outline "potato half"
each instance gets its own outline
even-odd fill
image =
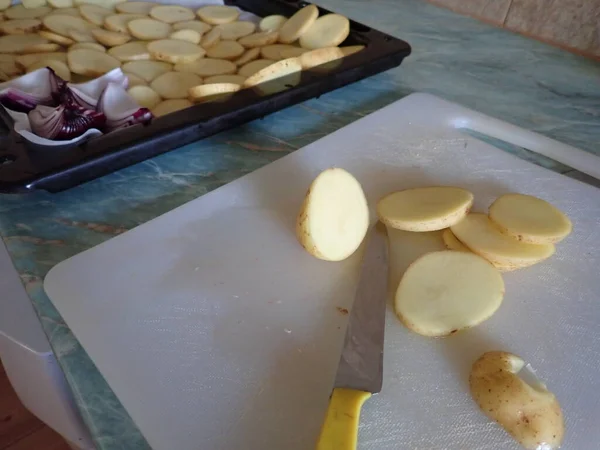
[[[472,253],[449,251],[441,251],[427,254],[416,260],[405,272],[399,284],[395,299],[395,310],[401,321],[411,330],[426,336],[443,336],[452,334],[460,330],[475,326],[490,318],[501,305],[504,294],[504,284],[501,274],[488,261]]]
[[[498,351],[492,351],[484,354],[474,363],[470,375],[469,381],[471,393],[476,403],[486,415],[497,422],[524,447],[531,450],[544,449],[550,450],[560,447],[564,434],[564,421],[560,406],[555,396],[541,383],[528,383],[519,377],[519,373],[525,366],[525,362],[519,357],[510,353]]]
[[[467,190],[455,187],[439,186],[435,187],[429,187],[408,189],[390,194],[382,198],[377,205],[377,212],[382,222],[391,227],[408,231],[422,232],[440,230],[452,226],[466,216],[473,204],[473,194]]]
[[[332,168],[324,171],[316,177],[309,188],[297,219],[296,230],[297,237],[303,247],[312,255],[320,259],[331,261],[340,261],[346,259],[356,251],[366,235],[369,225],[369,212],[366,198],[359,182],[348,172],[340,168]]]
[[[549,203],[534,196],[519,194],[507,194],[498,198],[491,206],[489,210],[489,217],[502,232],[520,241],[535,244],[546,244],[559,242],[567,236],[572,231],[572,223],[566,215]]]

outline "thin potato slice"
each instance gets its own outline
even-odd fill
[[[113,47],[108,50],[108,54],[116,58],[120,61],[133,61],[148,60],[152,58],[148,49],[148,46],[145,42],[137,41],[134,42],[129,42],[125,44],[118,46]]]
[[[317,19],[319,13],[317,7],[313,4],[306,6],[298,11],[283,24],[279,31],[279,42],[286,44],[291,44],[300,38],[300,36],[308,30]]]
[[[45,28],[57,34],[70,37],[70,31],[89,32],[93,25],[81,18],[62,14],[53,14],[43,18],[42,22]]]
[[[48,60],[55,60],[60,61],[66,63],[67,59],[67,54],[63,52],[58,52],[56,53],[35,53],[20,55],[15,58],[16,63],[22,68],[26,69],[39,61]]]
[[[189,96],[192,101],[197,103],[211,101],[221,101],[228,98],[232,94],[240,90],[241,88],[240,84],[228,83],[212,83],[210,84],[205,84],[196,86],[189,89]]]
[[[80,15],[77,9],[78,8],[73,8],[74,4],[73,0],[48,0],[48,4],[54,8],[59,9],[62,11],[60,12],[65,14],[72,15],[73,15],[72,11],[67,12],[66,10],[75,10],[77,14],[74,14],[78,16]]]
[[[472,253],[449,251],[428,253],[414,262],[405,272],[399,284],[395,298],[395,310],[402,323],[414,332],[427,336],[445,336],[477,325],[491,317],[501,305],[504,294],[504,284],[501,274],[486,260]]]
[[[55,52],[61,49],[61,46],[55,43],[48,42],[46,43],[37,45],[23,49],[20,53],[25,54],[32,53]]]
[[[82,17],[93,24],[98,26],[102,26],[106,17],[107,17],[115,13],[111,10],[97,5],[86,4],[79,6],[79,11]]]
[[[204,84],[226,83],[230,83],[235,84],[242,85],[246,78],[246,77],[239,75],[214,75],[216,76],[211,76],[204,79]]]
[[[257,59],[260,55],[260,49],[258,48],[253,48],[248,50],[242,55],[237,59],[233,62],[238,66],[242,66],[252,61]]]
[[[155,19],[169,24],[175,23],[177,22],[193,20],[195,16],[194,12],[190,9],[182,6],[176,5],[160,5],[153,7],[150,11],[150,16]]]
[[[238,70],[238,74],[243,76],[247,78],[253,75],[261,70],[274,64],[276,61],[265,59],[258,59],[260,60],[255,60],[248,63],[244,65]]]
[[[369,211],[366,198],[359,182],[348,172],[340,168],[332,168],[324,171],[316,177],[309,188],[297,219],[296,226],[296,234],[299,241],[306,251],[317,258],[329,261],[341,261],[352,255],[358,248],[362,242],[369,228]]]
[[[67,56],[67,58],[69,69],[74,73],[91,77],[98,77],[116,68],[120,67],[120,61],[108,54],[93,50],[83,49],[70,50]]]
[[[21,4],[17,4],[12,6],[4,11],[5,18],[13,20],[16,19],[31,19],[40,18],[50,13],[52,9],[46,6],[39,7],[30,9],[25,7]]]
[[[520,194],[507,194],[498,198],[491,206],[489,210],[489,216],[492,221],[503,233],[525,243],[538,244],[544,244],[557,243],[566,237],[572,230],[572,223],[566,215],[549,203],[541,199],[532,196]]]
[[[201,58],[191,63],[185,64],[176,64],[174,68],[175,71],[184,72],[191,72],[203,77],[209,76],[233,74],[237,71],[237,67],[232,61],[209,58]]]
[[[271,32],[261,32],[252,34],[242,38],[238,41],[241,45],[247,48],[251,48],[262,47],[267,45],[271,45],[277,42],[278,36],[278,31],[273,31]]]
[[[342,62],[343,54],[341,50],[337,47],[328,47],[326,48],[321,48],[304,52],[298,57],[304,70],[315,69],[319,71],[330,70],[338,66]]]
[[[208,5],[210,6],[205,6],[197,10],[196,13],[201,20],[208,24],[215,25],[225,24],[236,21],[241,13],[236,9],[228,6],[218,5]]]
[[[279,52],[280,56],[279,60],[280,59],[286,59],[296,57],[298,57],[309,51],[309,50],[301,48],[301,47],[290,46],[287,48],[281,48]]]
[[[128,29],[127,25],[131,20],[138,19],[146,18],[146,16],[138,14],[115,14],[106,17],[104,21],[104,26],[107,30],[124,33],[128,33]]]
[[[31,65],[27,68],[27,72],[31,72],[42,68],[49,67],[61,78],[66,81],[71,81],[71,73],[69,67],[63,62],[55,60],[41,60]]]
[[[46,0],[21,0],[22,3],[25,8],[30,9],[46,6]]]
[[[41,29],[42,25],[41,21],[37,19],[16,19],[0,22],[0,33],[7,34],[26,34],[35,32]]]
[[[201,34],[195,30],[187,29],[183,29],[174,32],[169,35],[169,38],[172,39],[186,41],[195,44],[199,44],[201,40]]]
[[[48,51],[54,51],[52,50],[47,50],[50,43],[48,40],[36,34],[28,34],[26,35],[10,35],[0,36],[0,48],[3,53],[34,53]]]
[[[212,28],[207,34],[202,37],[200,45],[205,49],[208,49],[215,45],[219,43],[221,38],[221,30],[217,28]]]
[[[148,84],[145,80],[135,74],[124,72],[128,79],[128,87],[141,86],[147,86]]]
[[[147,45],[148,50],[154,59],[161,61],[164,61],[176,64],[185,64],[190,63],[204,56],[205,52],[200,46],[188,42],[171,39],[165,39],[163,40],[153,41]]]
[[[114,9],[114,5],[121,2],[125,1],[127,0],[74,0],[74,4],[77,5],[88,4],[92,4],[96,5],[110,9]]]
[[[18,65],[13,55],[1,55],[0,62],[0,71],[9,79],[17,76],[21,74],[22,70],[20,65]],[[11,59],[6,57],[13,57]]]
[[[90,30],[82,30],[70,29],[68,33],[69,37],[76,41],[76,42],[83,43],[88,42],[95,43],[96,41]]]
[[[377,205],[377,212],[379,217],[385,224],[394,228],[418,232],[440,230],[451,226],[455,224],[467,215],[473,203],[473,194],[465,189],[453,187],[442,186],[408,189],[390,194],[382,198]]]
[[[215,26],[221,31],[221,39],[226,40],[237,40],[243,37],[247,36],[251,34],[255,31],[256,27],[254,23],[247,21],[238,21]]]
[[[524,267],[535,264],[551,256],[555,252],[554,244],[532,244],[520,242],[500,232],[498,228],[491,222],[487,215],[479,213],[471,213],[450,228],[459,240],[471,250],[495,264],[506,266]]]
[[[448,228],[443,231],[442,236],[443,241],[446,247],[450,250],[456,251],[471,252],[471,250],[459,241],[456,237],[452,232],[450,228]]]
[[[299,38],[301,47],[309,49],[314,49],[339,46],[348,36],[350,31],[349,20],[345,17],[338,14],[328,14],[317,19]]]
[[[138,85],[128,89],[128,94],[137,102],[140,107],[151,109],[158,105],[162,100],[159,94],[156,93],[151,87]]]
[[[153,108],[151,111],[154,116],[159,117],[187,108],[194,105],[187,99],[170,99],[162,102]]]
[[[237,42],[233,41],[222,41],[208,48],[206,51],[207,56],[211,58],[222,59],[227,59],[229,60],[236,59],[240,56],[245,52],[245,48]]]
[[[189,21],[185,21],[172,24],[173,30],[182,30],[187,29],[197,31],[201,36],[211,30],[211,26],[201,21],[197,20],[193,20]]]
[[[42,30],[37,33],[42,37],[58,44],[68,46],[73,44],[76,42],[72,39],[49,31]]]
[[[265,17],[260,21],[259,26],[260,31],[278,31],[288,19],[284,16],[280,15],[271,15],[266,17]]]
[[[131,35],[141,40],[157,40],[167,38],[171,33],[171,26],[167,23],[158,20],[147,18],[142,18],[140,19],[133,19],[127,23],[127,27]]]
[[[286,51],[298,48],[288,44],[274,44],[265,46],[260,49],[262,58],[271,60],[276,61],[283,59],[288,59],[283,56],[283,52]],[[297,56],[298,55],[293,55],[289,57]]]
[[[170,63],[159,61],[132,61],[125,63],[122,67],[122,69],[125,73],[137,75],[147,82],[150,82],[162,74],[172,71],[173,67]]]
[[[167,72],[157,77],[150,83],[150,87],[159,94],[162,98],[167,99],[187,98],[189,89],[202,83],[202,78],[192,72]]]
[[[122,45],[130,41],[131,40],[131,36],[125,33],[121,33],[107,30],[103,29],[92,29],[91,33],[95,40],[101,44],[108,47],[112,47]]]
[[[118,3],[115,7],[117,12],[122,13],[136,14],[143,15],[149,15],[152,8],[156,6],[156,3],[152,2],[134,1],[125,1],[127,2]]]
[[[104,46],[97,43],[89,42],[84,42],[80,43],[76,43],[70,46],[69,50],[83,49],[87,49],[101,52],[106,53],[106,49]]]
[[[365,45],[351,45],[353,46],[349,46],[339,47],[345,57],[361,51],[365,48]]]

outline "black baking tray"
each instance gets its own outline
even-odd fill
[[[336,67],[322,68],[301,72],[301,80],[290,80],[289,88],[277,93],[266,95],[254,89],[242,90],[223,102],[204,103],[155,119],[149,125],[137,125],[93,138],[78,146],[62,149],[34,149],[23,138],[0,121],[0,193],[14,193],[41,190],[56,192],[67,189],[160,154],[277,111],[397,66],[410,54],[411,48],[408,43],[359,23],[352,21],[350,35],[342,45],[366,45],[362,51],[346,57]],[[309,3],[297,0],[225,0],[226,4],[238,7],[262,17],[274,14],[280,14],[288,17]],[[319,7],[320,15],[331,13],[326,9]],[[275,81],[278,85],[287,80],[283,78]]]

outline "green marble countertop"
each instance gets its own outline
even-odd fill
[[[405,40],[413,46],[413,53],[400,67],[205,140],[195,143],[59,194],[38,193],[0,196],[0,232],[38,314],[68,381],[82,415],[98,447],[105,450],[147,449],[148,445],[43,291],[42,280],[50,268],[62,260],[100,243],[281,157],[415,91],[428,92],[591,152],[600,154],[600,64],[416,0],[322,0],[323,6]],[[576,176],[569,168],[522,149],[501,145],[504,149],[556,171]]]

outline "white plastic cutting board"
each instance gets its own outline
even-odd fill
[[[357,256],[340,264],[315,260],[300,247],[294,236],[294,220],[308,185],[321,170],[333,166],[345,167],[361,181],[371,205],[389,191],[415,186],[451,184],[471,189],[477,198],[475,208],[484,211],[496,196],[514,191],[541,196],[567,212],[574,224],[574,233],[559,245],[555,256],[543,264],[505,275],[507,297],[497,314],[479,327],[446,339],[429,339],[410,332],[397,321],[390,306],[387,319],[383,392],[366,402],[361,419],[360,449],[378,450],[393,449],[516,449],[516,443],[478,411],[468,392],[467,379],[471,363],[484,351],[501,349],[519,354],[532,364],[558,397],[564,410],[567,428],[565,450],[597,449],[600,435],[600,190],[530,164],[460,132],[459,127],[470,127],[549,154],[600,175],[598,159],[567,146],[425,94],[413,94],[263,168],[54,267],[45,279],[46,292],[155,450],[312,450],[328,400],[347,319],[342,308],[350,308],[356,280]]]

